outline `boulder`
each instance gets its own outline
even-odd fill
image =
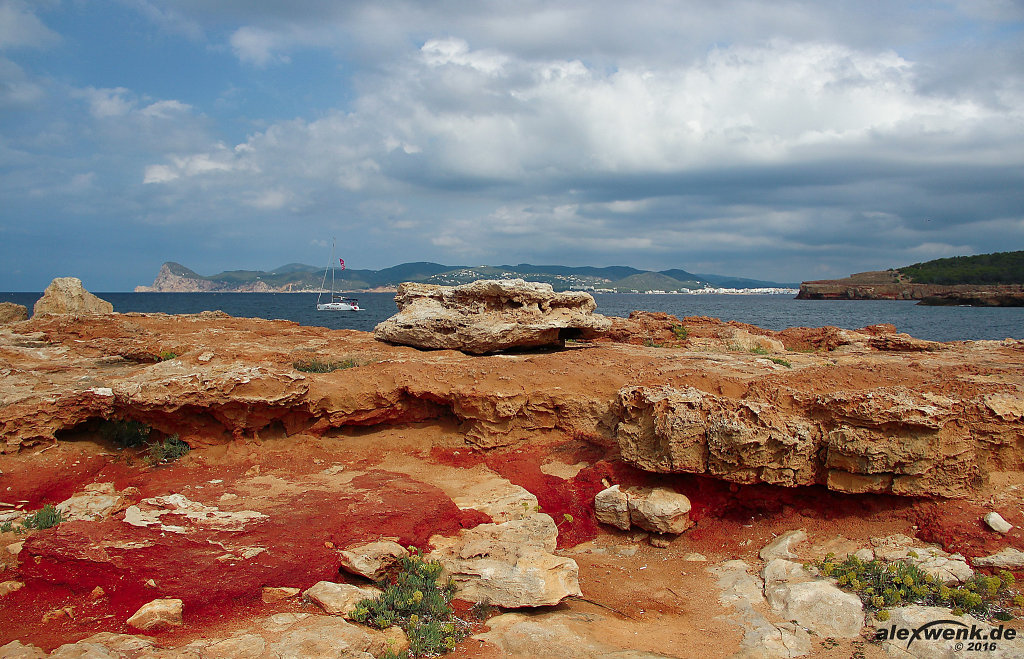
[[[626,490],[620,490],[617,484],[598,493],[595,497],[595,509],[598,520],[624,530],[634,526],[656,533],[680,534],[693,525],[688,515],[691,507],[688,497],[666,488],[630,488]]]
[[[182,626],[183,601],[179,599],[156,599],[144,605],[133,614],[127,621],[127,625],[143,631],[159,631],[174,626]]]
[[[374,581],[380,580],[388,570],[402,559],[408,556],[408,551],[395,541],[379,541],[348,548],[348,549],[341,551],[341,567],[350,573],[362,576]]]
[[[33,311],[34,315],[47,314],[108,314],[113,312],[112,304],[99,298],[85,290],[80,279],[72,277],[63,277],[54,279],[45,290],[43,296],[35,303]]]
[[[613,526],[622,530],[628,530],[631,526],[631,522],[628,504],[628,496],[617,484],[604,489],[595,496],[595,514],[599,522]]]
[[[1003,534],[1008,533],[1013,527],[998,513],[993,511],[986,514],[983,519],[987,526],[994,531]]]
[[[348,617],[355,609],[357,604],[364,599],[375,599],[382,593],[379,589],[371,587],[362,588],[357,586],[326,581],[320,581],[303,593],[303,597],[315,603],[328,614]]]
[[[801,564],[783,559],[773,559],[766,566],[764,572],[764,590],[767,601],[774,612],[787,620],[791,620],[821,636],[848,638],[858,637],[864,624],[863,604],[857,595],[842,590],[829,581],[813,579]]]
[[[27,320],[28,316],[28,311],[26,306],[8,302],[0,302],[0,325],[13,322]]]
[[[508,608],[548,606],[557,604],[568,597],[581,595],[578,577],[578,566],[574,560],[553,555],[557,539],[557,526],[547,514],[536,514],[525,518],[496,524],[485,524],[461,531],[454,537],[432,536],[429,542],[436,548],[425,558],[440,561],[444,567],[441,579],[451,578],[457,586],[456,596],[467,601],[482,602]]]
[[[534,348],[563,345],[566,338],[593,338],[610,329],[611,320],[593,313],[597,305],[590,294],[575,291],[555,293],[550,284],[513,280],[481,280],[455,287],[406,282],[399,286],[395,299],[400,312],[376,326],[373,334],[379,341],[430,349],[453,349],[472,354],[482,354],[515,348]]]

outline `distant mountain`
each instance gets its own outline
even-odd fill
[[[784,284],[714,275],[696,275],[681,269],[652,272],[625,266],[595,267],[576,267],[552,265],[451,266],[428,262],[402,263],[380,270],[346,269],[335,268],[328,272],[326,286],[330,288],[332,277],[337,290],[356,291],[392,289],[405,280],[446,285],[457,285],[481,279],[498,279],[519,278],[551,284],[555,290],[573,289],[628,292],[662,291],[666,292],[702,288],[706,286],[743,288],[754,287],[788,287]],[[205,277],[178,263],[166,262],[161,268],[152,286],[138,286],[135,291],[146,292],[316,292],[324,282],[324,268],[298,263],[290,263],[269,271],[249,270],[228,271]]]

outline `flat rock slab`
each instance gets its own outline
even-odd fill
[[[455,287],[414,283],[401,283],[395,298],[400,313],[377,325],[373,333],[376,339],[390,343],[432,349],[452,349],[474,354],[481,354],[516,348],[533,348],[564,345],[565,338],[590,338],[610,329],[611,320],[593,313],[597,305],[590,294],[579,292],[554,292],[551,285],[515,279],[511,280],[482,280]]]

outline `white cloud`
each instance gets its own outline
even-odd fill
[[[238,29],[231,35],[229,42],[235,54],[241,61],[261,67],[273,62],[285,63],[289,61],[288,56],[274,52],[282,46],[283,39],[276,33],[256,27],[246,26]]]
[[[24,47],[32,47],[36,48],[52,46],[60,41],[59,35],[47,28],[30,9],[27,3],[17,0],[1,0],[0,5],[0,50]]]

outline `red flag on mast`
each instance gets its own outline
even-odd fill
[[[339,269],[344,270],[345,268],[345,263],[343,259],[339,259],[341,268]]]

